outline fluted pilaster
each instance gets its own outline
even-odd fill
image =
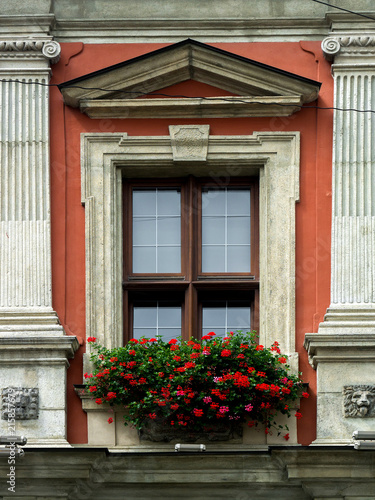
[[[331,303],[317,333],[306,333],[305,344],[312,366],[317,369],[317,439],[314,444],[349,444],[354,429],[369,430],[373,427],[372,419],[347,418],[343,411],[343,390],[345,385],[373,384],[375,369],[375,126],[374,106],[375,100],[375,38],[373,34],[352,34],[346,35],[334,35],[323,41],[322,48],[328,60],[333,60],[332,71],[334,79],[334,104],[333,161],[332,166],[333,178],[331,282]]]
[[[375,116],[372,111],[375,100],[375,36],[371,34],[353,34],[327,37],[321,45],[328,60],[335,60],[332,69],[335,86],[334,106],[333,161],[332,252],[331,283],[331,304],[320,330],[341,333],[361,332],[375,329],[375,149]],[[356,320],[353,324],[353,310],[357,310]]]
[[[2,125],[0,131],[0,330],[8,331],[17,325],[22,325],[26,331],[35,330],[35,315],[39,310],[41,325],[45,324],[47,330],[62,331],[56,315],[52,314],[51,275],[50,187],[49,164],[49,115],[48,102],[49,94],[50,62],[57,61],[60,53],[60,45],[46,37],[41,39],[10,39],[0,40],[0,116]],[[32,325],[27,319],[33,317]]]

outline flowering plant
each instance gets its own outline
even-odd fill
[[[198,340],[192,339],[188,341],[173,339],[165,343],[160,337],[140,340],[132,339],[126,346],[110,350],[98,344],[93,336],[87,340],[94,343],[95,352],[90,356],[96,368],[93,374],[85,374],[87,389],[98,405],[108,402],[111,406],[120,405],[128,409],[124,424],[130,423],[140,430],[151,420],[161,417],[165,426],[183,428],[191,432],[205,432],[217,423],[233,424],[247,421],[250,426],[264,423],[267,434],[271,427],[276,427],[279,433],[288,426],[276,425],[275,417],[277,413],[291,415],[292,403],[302,396],[308,397],[308,393],[302,393],[302,383],[298,376],[291,374],[285,355],[281,355],[278,341],[269,348],[257,344],[255,333],[232,332],[222,339],[212,332]],[[298,410],[294,415],[299,419],[301,415]]]

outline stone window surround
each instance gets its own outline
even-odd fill
[[[161,177],[193,175],[209,175],[221,182],[228,176],[259,175],[260,217],[260,343],[268,345],[277,339],[280,343],[282,350],[291,356],[290,361],[294,369],[298,369],[295,348],[295,204],[299,199],[299,159],[300,155],[299,132],[256,132],[251,136],[208,136],[207,161],[190,161],[182,163],[173,157],[171,136],[145,137],[131,137],[124,133],[82,133],[81,140],[82,201],[85,207],[86,267],[86,337],[95,336],[102,345],[112,348],[122,345],[123,312],[122,305],[122,177]]]

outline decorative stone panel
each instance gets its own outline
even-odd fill
[[[375,385],[351,385],[343,387],[344,405],[344,411],[345,417],[375,417]]]
[[[18,420],[29,420],[38,418],[39,406],[39,392],[38,388],[9,387],[2,390],[2,419],[5,420],[13,419]]]
[[[180,125],[178,126],[169,126],[173,159],[175,162],[198,161],[206,161],[207,157],[208,143],[209,125]]]

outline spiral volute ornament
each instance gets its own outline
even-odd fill
[[[43,56],[50,60],[51,64],[54,64],[58,62],[60,58],[61,48],[60,44],[54,41],[51,41],[44,43],[42,51]]]
[[[339,39],[334,37],[328,37],[323,40],[321,47],[325,57],[328,61],[332,61],[334,58],[334,56],[338,54],[341,49],[341,45]]]

